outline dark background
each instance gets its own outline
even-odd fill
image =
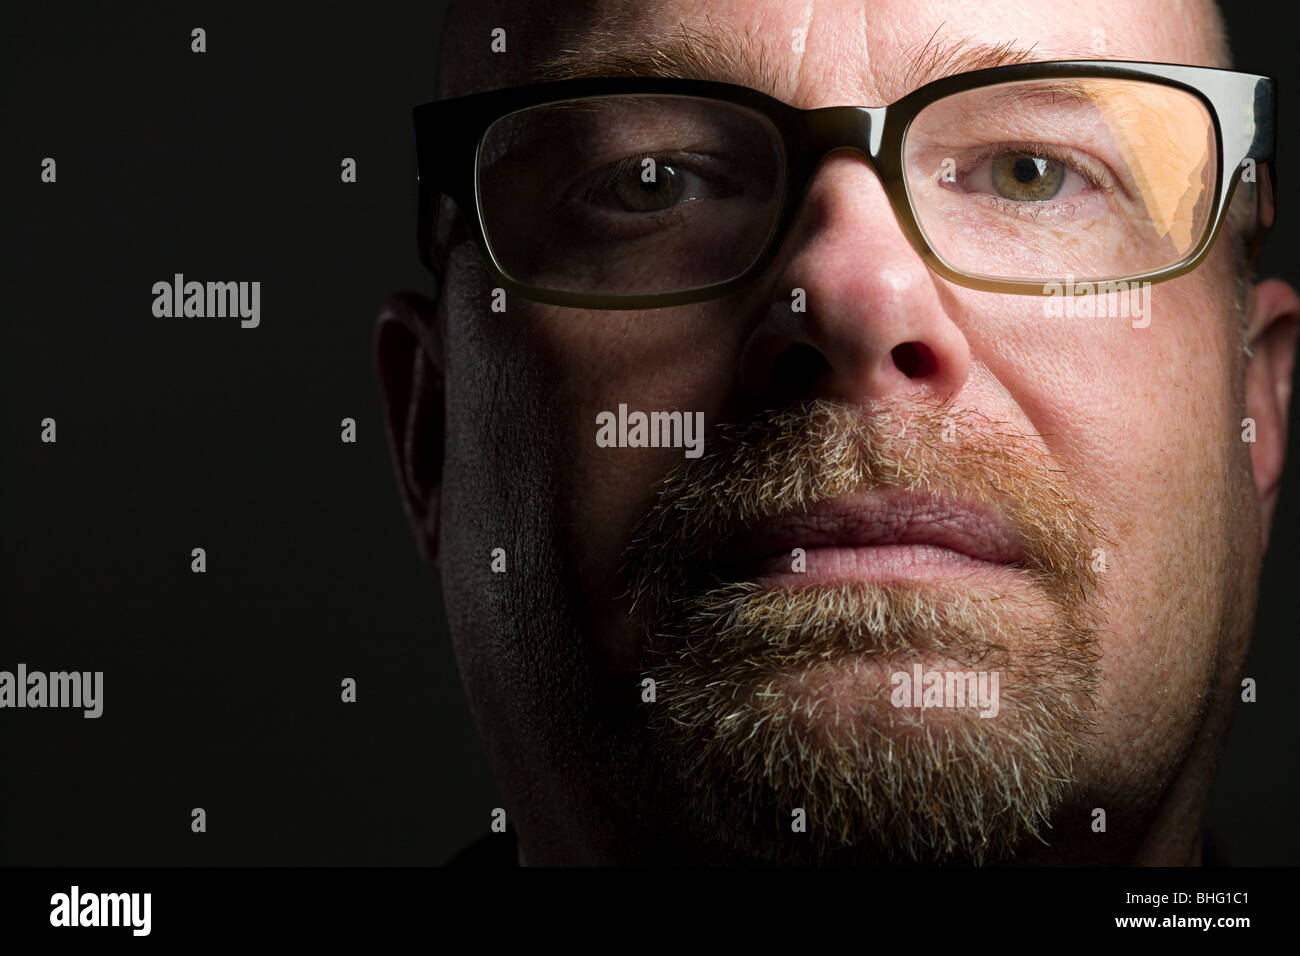
[[[89,721],[73,710],[0,710],[0,864],[437,864],[484,832],[499,798],[461,692],[434,575],[419,561],[392,475],[372,354],[373,317],[385,292],[431,289],[414,247],[415,178],[410,107],[433,98],[442,1],[280,11],[218,3],[151,7],[10,4],[0,38],[3,103],[0,147],[5,313],[0,325],[0,412],[4,481],[0,505],[0,669],[104,671],[104,716]],[[1230,863],[1300,863],[1296,713],[1292,684],[1298,661],[1295,598],[1300,489],[1294,462],[1287,469],[1248,672],[1259,680],[1259,703],[1241,706],[1208,808],[1209,823]],[[1300,207],[1289,204],[1300,101],[1293,25],[1278,20],[1284,5],[1255,2],[1228,12],[1239,67],[1279,77],[1281,212],[1261,270],[1299,284]],[[196,281],[262,281],[262,326],[243,330],[238,319],[155,319],[151,286],[179,272]],[[58,184],[40,183],[40,160],[57,159]],[[340,442],[341,418],[357,419],[359,443]],[[358,704],[340,703],[342,678],[358,680]],[[206,28],[208,53],[190,53],[190,29]],[[207,549],[208,573],[190,573],[191,548]],[[191,808],[207,809],[208,833],[190,833]],[[357,159],[358,183],[340,183],[340,160]],[[57,419],[58,444],[41,443],[39,422]]]

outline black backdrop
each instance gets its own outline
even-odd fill
[[[0,497],[0,669],[105,671],[104,716],[86,721],[78,711],[0,710],[0,864],[436,864],[486,830],[499,798],[460,691],[435,578],[418,560],[391,474],[372,356],[373,319],[382,294],[397,288],[430,289],[414,250],[414,177],[410,107],[432,98],[442,2],[290,10],[224,3],[115,6],[10,5],[0,41],[4,117],[0,145],[5,314],[0,324],[0,417],[4,482]],[[1260,702],[1241,707],[1209,806],[1209,823],[1233,863],[1294,863],[1300,860],[1296,717],[1298,469],[1289,465],[1248,672],[1260,681]],[[1253,3],[1229,14],[1239,67],[1277,75],[1281,93],[1281,218],[1263,269],[1299,283],[1300,207],[1288,204],[1300,93],[1291,24],[1277,24],[1282,4]],[[260,280],[262,325],[244,330],[236,318],[156,319],[151,286],[178,273],[199,281]],[[190,573],[191,548],[207,549],[207,574]],[[358,680],[357,704],[339,702],[343,677]],[[191,28],[207,30],[207,53],[190,53]],[[342,158],[357,159],[358,182],[340,183]],[[57,419],[57,444],[40,442],[40,421]],[[340,442],[341,418],[357,420],[358,442]],[[190,810],[206,809],[208,833],[192,834]],[[57,184],[40,182],[40,161],[57,160]]]

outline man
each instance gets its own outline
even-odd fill
[[[1199,864],[1200,814],[1236,703],[1282,465],[1300,299],[1283,282],[1247,282],[1255,241],[1271,216],[1262,85],[1195,72],[1213,103],[1153,74],[1005,73],[968,83],[978,69],[1081,59],[1228,68],[1225,35],[1213,5],[1107,0],[1016,7],[973,0],[816,0],[605,2],[556,9],[501,2],[453,7],[444,43],[443,98],[566,80],[567,100],[525,91],[421,115],[427,255],[440,279],[436,301],[396,296],[380,317],[377,346],[402,492],[422,550],[441,576],[456,654],[526,864],[800,862]],[[705,79],[756,90],[784,105],[723,88],[582,86],[589,76]],[[921,89],[893,113],[789,111],[894,104]]]

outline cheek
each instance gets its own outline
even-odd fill
[[[592,634],[611,634],[614,625],[612,600],[622,589],[617,573],[634,524],[648,506],[655,483],[687,456],[687,439],[697,448],[720,418],[734,380],[734,333],[715,303],[690,307],[642,312],[586,312],[535,308],[527,316],[530,356],[541,356],[555,372],[554,410],[558,420],[557,436],[563,445],[557,482],[563,489],[564,559],[572,563],[592,615]],[[653,413],[679,413],[683,428],[666,436],[660,431],[637,433],[637,412],[649,419]]]
[[[456,286],[449,331],[447,492],[472,487],[452,521],[477,543],[483,527],[499,525],[486,502],[528,496],[510,511],[534,528],[525,546],[548,548],[574,578],[580,612],[599,618],[585,623],[593,634],[611,634],[612,599],[621,591],[617,571],[633,525],[649,502],[654,483],[685,457],[683,447],[602,447],[597,440],[601,413],[638,412],[680,412],[694,424],[701,412],[706,432],[719,420],[733,382],[737,339],[743,332],[719,303],[649,311],[587,311],[546,306],[507,296],[504,313],[491,311],[491,290],[479,269],[465,269]],[[552,537],[544,542],[526,512],[540,508],[537,496],[547,498],[554,518],[544,525]]]
[[[1240,394],[1236,386],[1238,326],[1231,285],[1214,257],[1193,276],[1151,286],[1140,319],[1118,316],[1047,317],[1041,299],[1007,303],[1004,296],[993,307],[975,299],[967,329],[973,353],[996,385],[1068,471],[1078,495],[1096,510],[1099,522],[1122,540],[1142,536],[1132,533],[1155,526],[1178,526],[1195,515],[1169,512],[1163,505],[1186,494],[1198,498],[1210,488],[1197,489],[1197,482],[1213,479],[1213,488],[1223,488],[1225,470],[1243,451],[1229,440],[1240,438]]]

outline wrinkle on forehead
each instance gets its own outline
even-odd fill
[[[540,81],[596,77],[640,76],[724,81],[751,86],[790,101],[809,99],[798,90],[822,86],[829,76],[810,80],[804,73],[805,60],[802,54],[794,62],[778,53],[762,35],[708,22],[698,29],[679,22],[676,32],[657,36],[589,33],[581,45],[565,49],[536,68],[535,77]],[[937,32],[894,59],[900,66],[876,77],[875,88],[889,91],[886,101],[894,101],[908,92],[944,76],[1005,65],[1047,59],[1097,58],[1059,50],[1045,53],[1017,45],[1014,41],[982,43],[963,38],[940,38]]]
[[[1215,0],[1188,0],[1174,17],[1168,4],[1152,7],[1148,0],[1063,0],[1021,8],[963,0],[893,4],[886,0],[810,0],[805,3],[692,3],[688,0],[580,0],[560,6],[519,0],[454,0],[445,33],[442,87],[446,95],[554,79],[608,75],[710,79],[756,87],[795,105],[886,104],[943,75],[1033,60],[1160,60],[1222,66],[1231,64],[1225,33]],[[506,26],[510,52],[496,56],[486,45],[494,26]],[[1097,30],[1106,40],[1100,53],[1094,42]],[[802,43],[793,43],[795,31],[802,31]]]
[[[885,0],[741,4],[640,0],[581,0],[561,6],[518,0],[454,0],[444,40],[443,88],[447,95],[538,81],[583,76],[654,76],[720,80],[758,88],[798,106],[890,103],[924,83],[950,73],[1031,60],[1088,59],[1144,59],[1226,66],[1230,61],[1222,20],[1214,0],[1189,0],[1173,13],[1169,4],[1111,3],[1123,17],[1107,12],[1107,0],[1066,0],[1017,8],[971,0],[944,0],[897,5]],[[510,53],[496,56],[487,50],[492,27],[506,27]],[[1105,41],[1101,52],[1094,43],[1098,30]],[[802,44],[794,43],[794,31],[803,31]]]

